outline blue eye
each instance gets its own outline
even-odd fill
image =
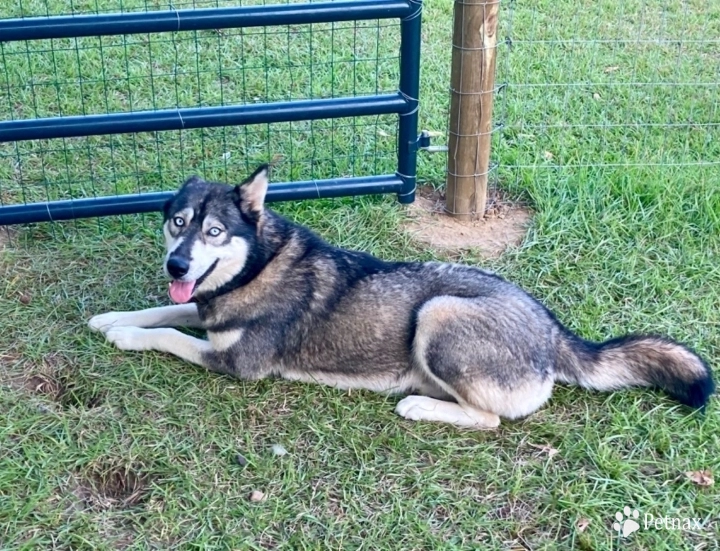
[[[176,217],[173,219],[173,223],[178,227],[180,227],[184,226],[185,223],[183,218],[181,217]]]
[[[218,237],[216,236],[220,235],[221,231],[219,228],[215,227],[212,227],[208,232],[209,235],[213,237]]]

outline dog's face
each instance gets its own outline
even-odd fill
[[[189,178],[164,208],[164,231],[167,252],[164,264],[165,272],[171,279],[169,293],[172,300],[177,303],[189,302],[194,296],[217,289],[241,273],[247,261],[250,249],[256,241],[263,220],[265,195],[268,187],[268,166],[261,166],[246,181],[234,188],[224,184],[206,182],[197,177]]]

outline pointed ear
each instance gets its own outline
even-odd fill
[[[192,175],[186,179],[183,183],[180,189],[189,188],[207,183],[199,176],[197,175]]]
[[[257,221],[261,216],[264,209],[264,203],[269,183],[269,168],[267,164],[259,166],[252,175],[234,189],[235,200],[243,213]]]
[[[175,195],[171,197],[164,203],[163,208],[163,216],[165,220],[168,218],[169,211],[170,207],[173,202],[175,198]]]

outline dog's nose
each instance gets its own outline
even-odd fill
[[[189,269],[189,262],[185,258],[178,256],[171,256],[167,262],[167,270],[170,275],[174,278],[178,279],[184,276],[188,273]]]

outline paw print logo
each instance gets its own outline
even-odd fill
[[[617,522],[613,522],[613,529],[619,533],[621,533],[624,538],[639,530],[640,526],[636,519],[639,519],[639,513],[637,509],[631,511],[630,507],[625,506],[622,512],[618,512],[614,515]]]

